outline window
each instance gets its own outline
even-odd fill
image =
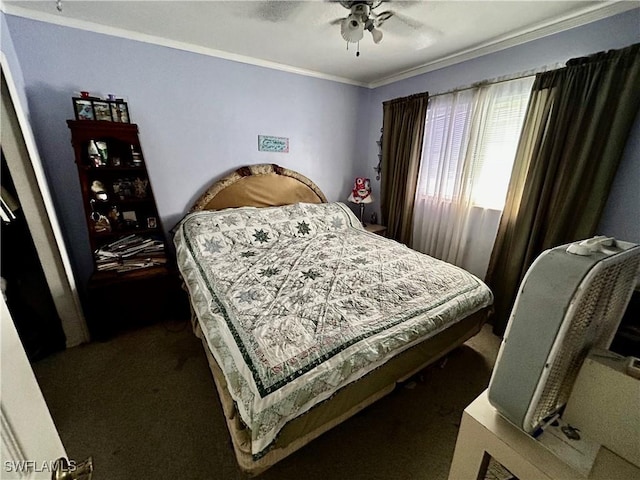
[[[505,200],[516,151],[534,78],[529,78],[497,83],[432,97],[429,101],[426,120],[422,159],[414,207],[412,248],[462,267],[483,278],[487,267]]]
[[[454,160],[463,157],[461,150],[468,140],[468,131],[472,110],[472,104],[473,96],[468,92],[462,92],[455,98],[438,99],[430,103],[427,112],[422,164],[423,172],[426,182],[426,189],[425,194],[429,196],[440,196],[448,200],[453,200],[456,195],[456,180],[462,173],[462,166],[461,162]]]
[[[494,104],[487,110],[487,123],[480,142],[477,146],[473,155],[473,160],[477,174],[472,193],[472,201],[474,205],[497,210],[503,209],[511,173],[530,93],[530,86],[523,92],[505,92],[496,98]]]
[[[430,102],[427,114],[421,176],[422,195],[455,202],[470,195],[472,205],[499,210],[503,208],[514,158],[525,113],[533,78],[528,78],[471,89],[434,97]]]

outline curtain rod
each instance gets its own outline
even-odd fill
[[[492,85],[535,76],[540,73],[543,73],[564,68],[566,68],[565,62],[557,62],[554,64],[547,65],[511,75],[508,75],[488,80],[483,80],[470,85],[471,86],[462,87],[448,91],[430,95],[430,97],[435,97],[467,90],[487,85]]]
[[[488,85],[498,84],[521,79],[526,78],[533,77],[537,75],[537,73],[542,73],[536,71],[535,73],[517,74],[514,76],[502,79],[490,80],[485,80],[478,82],[466,87],[463,87],[444,92],[437,93],[429,96],[431,98],[450,94],[468,90]]]
[[[382,101],[383,105],[386,104],[399,103],[404,102],[418,98],[422,98],[424,97],[429,98],[429,96],[428,92],[423,92],[419,93],[413,94],[407,96],[395,98],[390,100]]]

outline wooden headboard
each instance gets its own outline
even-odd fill
[[[248,206],[263,207],[287,205],[301,202],[308,203],[326,203],[327,199],[320,189],[309,179],[301,174],[274,164],[259,164],[242,167],[231,174],[213,183],[194,204],[190,212],[205,210],[218,210],[226,208]]]

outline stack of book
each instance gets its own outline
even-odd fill
[[[96,267],[98,271],[110,271],[123,272],[165,264],[167,260],[164,250],[164,244],[162,241],[147,237],[143,237],[136,234],[132,234],[105,245],[95,251]]]

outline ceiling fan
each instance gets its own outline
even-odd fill
[[[375,44],[380,43],[383,37],[382,31],[378,29],[386,20],[393,16],[394,12],[388,11],[378,13],[374,10],[384,2],[379,1],[338,1],[341,5],[350,11],[349,15],[343,18],[337,19],[330,23],[334,25],[339,24],[341,28],[341,34],[344,40],[350,43],[357,43],[364,37],[364,30],[370,31]]]
[[[359,1],[339,1],[337,2],[351,12],[346,17],[337,19],[330,22],[333,25],[340,25],[341,36],[347,43],[347,49],[349,43],[358,43],[363,38],[365,30],[371,33],[373,41],[377,44],[381,42],[383,38],[383,33],[379,28],[389,19],[394,16],[411,27],[416,28],[419,23],[406,18],[391,10],[387,10],[379,12],[375,11],[384,3],[384,0],[369,1]],[[355,55],[359,57],[359,50]]]

